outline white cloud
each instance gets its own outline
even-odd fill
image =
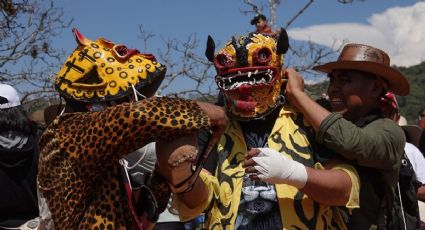
[[[390,8],[381,13],[373,14],[368,20],[368,24],[352,23],[343,23],[316,25],[303,28],[296,28],[288,30],[288,34],[292,39],[310,41],[330,47],[336,47],[343,42],[349,42],[369,44],[382,49],[390,55],[391,59],[391,63],[400,66],[409,66],[417,64],[425,60],[425,2],[419,2],[411,6]]]

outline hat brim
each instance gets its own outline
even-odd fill
[[[406,78],[398,71],[390,67],[381,64],[365,61],[338,61],[336,62],[331,62],[313,67],[313,71],[314,70],[326,73],[330,73],[334,70],[341,70],[345,69],[350,70],[357,70],[374,74],[378,75],[384,79],[388,84],[388,90],[393,93],[400,96],[405,96],[409,94],[409,84]]]

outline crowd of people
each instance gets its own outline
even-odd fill
[[[17,90],[10,85],[0,84],[0,229],[272,229],[425,229],[425,130],[425,107],[419,114],[417,125],[400,124],[401,116],[396,97],[409,95],[409,84],[405,76],[390,65],[390,58],[385,51],[365,44],[346,44],[335,61],[315,66],[313,70],[327,74],[329,85],[324,99],[314,100],[304,90],[304,79],[293,67],[284,68],[284,56],[289,48],[289,37],[283,28],[273,31],[268,25],[265,15],[258,15],[250,22],[257,27],[255,32],[233,38],[216,52],[214,40],[209,36],[205,55],[218,72],[215,78],[219,92],[217,104],[189,100],[154,96],[165,75],[166,67],[157,61],[154,55],[142,53],[102,38],[92,42],[74,28],[73,32],[78,46],[57,73],[54,86],[66,104],[57,108],[43,129],[30,119],[24,110]]]

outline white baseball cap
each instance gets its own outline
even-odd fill
[[[5,84],[0,84],[0,109],[5,109],[15,107],[21,105],[20,100],[19,94],[16,89],[9,85]]]

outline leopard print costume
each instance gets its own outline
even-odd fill
[[[161,98],[146,99],[136,102],[119,104],[121,100],[139,92],[149,96],[154,93],[165,75],[165,66],[155,61],[155,57],[121,45],[117,45],[108,40],[101,38],[96,41],[91,41],[74,29],[73,31],[78,45],[74,52],[70,55],[56,77],[55,86],[59,93],[69,101],[89,105],[109,105],[105,109],[97,112],[85,112],[67,113],[56,118],[43,134],[39,142],[40,150],[38,185],[41,197],[45,198],[55,229],[145,229],[151,220],[140,218],[142,207],[135,207],[131,192],[122,182],[119,160],[125,155],[134,151],[153,141],[168,139],[178,136],[192,133],[210,127],[210,120],[195,102],[177,99]],[[169,192],[168,184],[153,180],[152,184],[157,198],[167,201]]]
[[[130,212],[127,203],[126,196],[122,194],[119,181],[119,166],[118,161],[123,155],[132,152],[148,143],[190,133],[210,126],[209,119],[195,103],[183,100],[163,98],[153,98],[134,103],[128,103],[108,108],[104,111],[98,112],[63,114],[50,125],[41,138],[40,143],[41,154],[38,181],[40,189],[48,203],[56,229],[132,229]]]

